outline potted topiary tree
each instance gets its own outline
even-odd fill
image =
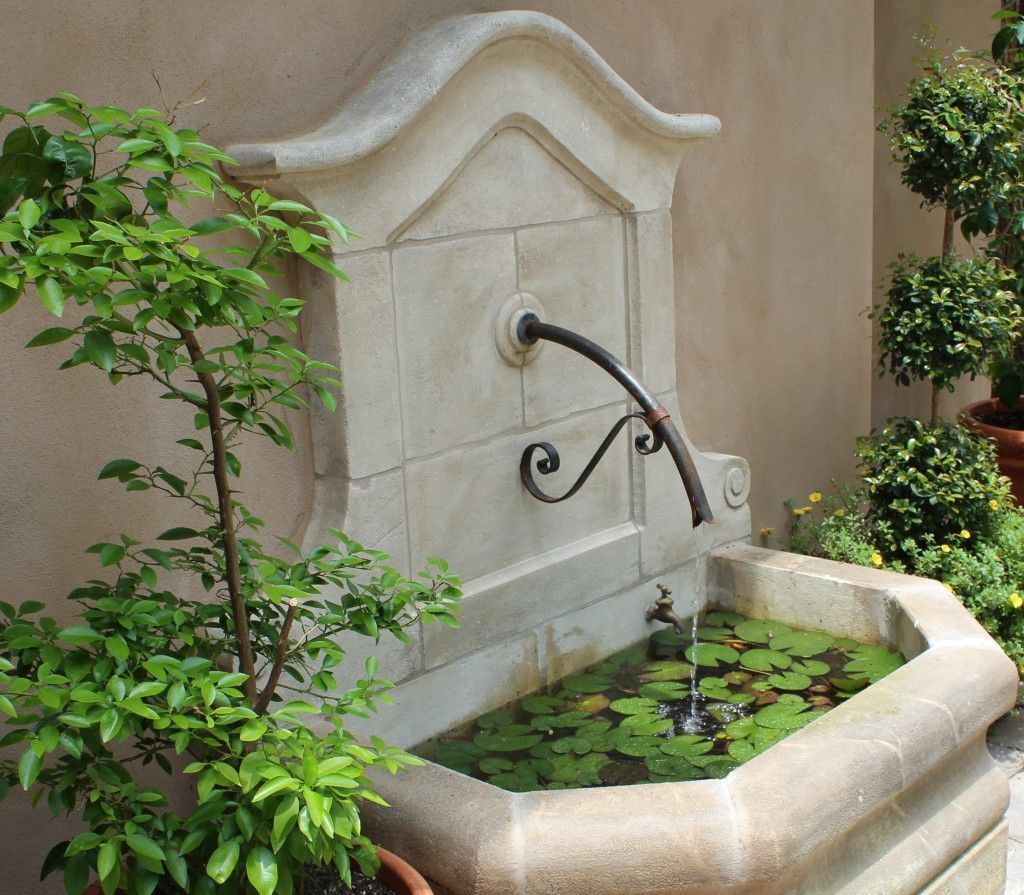
[[[372,876],[384,858],[387,881],[399,892],[428,892],[425,882],[401,861],[375,850],[360,828],[359,801],[378,801],[368,770],[396,771],[417,759],[376,739],[361,743],[345,728],[347,715],[367,716],[387,695],[372,658],[356,680],[339,680],[343,632],[408,639],[405,628],[419,621],[452,623],[459,583],[440,559],[413,580],[388,567],[386,556],[335,531],[336,541],[305,551],[285,540],[279,554],[258,539],[264,524],[238,498],[239,438],[263,438],[289,448],[293,438],[280,409],[301,409],[309,398],[334,407],[335,368],[307,356],[287,338],[304,303],[275,295],[264,280],[277,258],[295,257],[343,277],[321,250],[350,232],[333,218],[258,190],[246,194],[222,180],[215,166],[231,159],[155,111],[89,106],[63,93],[22,113],[0,107],[0,117],[20,118],[0,153],[0,312],[13,308],[31,283],[46,310],[69,321],[38,333],[29,346],[73,345],[63,368],[87,365],[101,369],[114,385],[126,377],[144,376],[158,385],[163,398],[191,408],[195,427],[177,442],[195,461],[183,471],[148,460],[114,458],[98,474],[133,491],[160,491],[182,510],[178,522],[149,542],[127,535],[90,547],[105,572],[69,595],[78,605],[77,621],[65,627],[40,614],[41,603],[0,604],[0,709],[7,731],[0,743],[12,757],[0,761],[0,793],[19,785],[58,814],[79,814],[87,829],[53,847],[42,871],[62,870],[68,895],[81,895],[93,877],[104,895],[332,892],[358,868]],[[216,200],[222,212],[194,223],[182,220],[192,199]],[[184,811],[169,805],[182,775],[194,784],[195,796]],[[165,785],[146,783],[138,769],[151,763],[168,774]],[[64,119],[64,129],[50,131],[38,122],[50,115]]]
[[[1024,503],[1024,409],[1021,405],[1021,397],[1024,392],[1024,342],[1017,340],[995,353],[989,370],[992,380],[992,399],[967,406],[966,411],[976,429],[997,442],[1001,468],[1012,480],[1014,493],[1018,501]],[[995,223],[988,246],[989,253],[1000,261],[1007,270],[1016,272],[1011,287],[1020,303],[1024,296],[1024,171],[1019,169],[1014,173],[1009,171],[1007,188],[998,194],[992,205],[995,214],[989,214],[985,224]],[[1017,8],[996,13],[1002,24],[994,37],[991,50],[992,57],[1010,79],[1008,83],[1014,103],[1011,107],[1018,112],[1024,102],[1024,55],[1021,45],[1024,34],[1024,17]],[[1018,119],[1018,141],[1022,138]]]

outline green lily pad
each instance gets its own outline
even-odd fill
[[[609,707],[613,711],[619,714],[626,715],[635,715],[650,714],[652,710],[656,709],[658,704],[655,699],[642,697],[632,697],[619,699],[612,702]]]
[[[634,757],[644,757],[659,752],[664,739],[662,737],[647,735],[637,735],[626,738],[616,746],[616,750],[623,754]]]
[[[723,610],[716,610],[706,614],[705,619],[706,623],[714,626],[733,627],[737,624],[745,620],[743,616],[734,612]]]
[[[723,680],[730,685],[742,685],[748,681],[753,677],[750,673],[742,671],[732,671],[723,675]]]
[[[554,767],[548,778],[551,782],[582,785],[597,785],[601,782],[597,772],[610,761],[607,755],[591,753],[578,758],[570,754],[560,755],[553,761]]]
[[[703,772],[706,777],[714,779],[719,779],[723,778],[734,769],[739,766],[739,762],[728,756],[717,755],[715,756],[703,756],[697,759],[695,763]]]
[[[767,672],[776,669],[787,669],[792,663],[792,658],[787,654],[771,649],[755,648],[744,651],[740,656],[740,663],[743,667],[762,672]]]
[[[752,643],[767,643],[771,638],[791,631],[790,627],[782,623],[771,620],[751,619],[745,619],[735,624],[734,629],[735,636],[741,640]]]
[[[735,662],[740,658],[740,654],[737,650],[719,643],[699,643],[694,651],[693,646],[685,652],[688,660],[704,667],[717,667],[721,664],[730,664]]]
[[[628,716],[622,721],[620,726],[634,734],[647,735],[653,735],[672,729],[673,723],[670,719],[651,714],[652,715],[634,715]]]
[[[704,774],[684,758],[661,755],[652,755],[645,758],[644,761],[650,772],[657,775],[675,780],[687,780],[702,779]]]
[[[815,659],[805,659],[804,661],[794,662],[790,670],[813,677],[828,674],[831,670],[831,666],[826,662]]]
[[[685,758],[689,760],[696,756],[706,754],[714,748],[714,743],[705,737],[696,735],[681,735],[663,741],[660,746],[660,751],[666,755]]]
[[[809,631],[792,631],[773,637],[769,642],[770,649],[783,651],[792,656],[805,657],[813,657],[826,651],[833,646],[835,639],[832,635],[823,632]]]
[[[754,701],[755,697],[752,693],[731,693],[726,699],[727,702],[731,704],[748,704]]]
[[[542,741],[529,749],[529,753],[533,758],[540,759],[550,759],[556,754],[553,749],[553,745],[551,741]]]
[[[757,755],[757,748],[750,740],[744,739],[739,739],[730,743],[727,749],[729,755],[737,761],[742,763],[748,761]]]
[[[590,720],[590,722],[577,729],[577,735],[591,738],[604,735],[613,729],[613,721],[605,719]]]
[[[639,672],[640,679],[645,682],[678,681],[689,680],[692,668],[691,664],[687,662],[671,660],[660,660],[650,662],[644,665]]]
[[[729,723],[724,729],[727,736],[733,739],[740,739],[748,736],[753,733],[757,726],[753,718],[748,716]]]
[[[590,671],[600,674],[605,674],[619,670],[628,666],[640,664],[646,659],[646,653],[642,650],[634,648],[627,648],[611,655],[593,667]],[[579,691],[583,692],[594,692],[592,691]]]
[[[547,759],[530,758],[521,760],[516,762],[514,770],[519,776],[526,777],[532,776],[537,777],[548,777],[555,767],[551,760]]]
[[[607,674],[598,674],[584,673],[565,678],[562,682],[562,686],[567,690],[576,693],[597,693],[608,689],[613,682]]]
[[[564,700],[554,696],[536,695],[532,695],[524,698],[520,703],[521,708],[529,714],[538,715],[547,715],[564,706]]]
[[[847,638],[837,638],[834,645],[835,648],[844,651],[849,651],[857,648],[862,645],[853,639]]]
[[[513,723],[514,717],[512,713],[507,711],[496,711],[486,713],[478,717],[476,721],[477,726],[484,730],[502,727]]]
[[[844,672],[852,676],[865,677],[872,683],[876,682],[904,664],[904,658],[900,653],[891,651],[879,646],[861,645],[849,652],[851,659],[843,668]]]
[[[754,717],[756,724],[769,729],[791,731],[801,728],[823,714],[823,710],[810,710],[809,706],[801,700],[796,704],[782,701],[787,697],[783,696],[778,702],[760,709]]]
[[[764,692],[772,689],[772,685],[766,680],[759,680],[750,684],[750,689],[755,692]]]
[[[836,690],[851,694],[862,689],[868,685],[869,681],[867,677],[852,678],[830,677],[829,682]]]
[[[538,780],[534,777],[523,777],[511,772],[504,772],[493,775],[488,778],[488,782],[497,787],[514,792],[526,792],[539,790],[545,788],[539,784]]]
[[[472,742],[488,752],[510,752],[528,749],[541,741],[543,734],[535,731],[528,725],[514,724],[502,727],[492,731],[484,731],[477,734]]]
[[[618,750],[622,743],[630,739],[631,735],[628,730],[614,729],[601,734],[588,734],[586,737],[591,744],[592,752],[606,753]]]
[[[787,672],[773,674],[768,677],[767,681],[773,688],[781,690],[800,691],[810,687],[812,682],[811,678],[806,675],[792,671],[785,671]]]
[[[434,752],[433,759],[436,763],[456,771],[467,774],[471,773],[474,762],[486,755],[486,750],[469,741],[452,741],[440,743]]]
[[[655,700],[659,702],[668,702],[681,699],[689,695],[689,687],[681,683],[672,681],[654,682],[645,684],[639,688],[638,695],[643,698]]]
[[[651,635],[651,642],[659,645],[675,647],[680,646],[692,644],[692,636],[688,633],[681,633],[672,628],[664,628]]]
[[[513,770],[514,766],[513,762],[507,759],[498,757],[488,757],[483,759],[479,763],[479,767],[480,771],[486,774],[491,775]]]
[[[588,739],[578,736],[572,736],[570,737],[565,737],[553,743],[553,748],[556,753],[564,754],[571,752],[578,755],[584,755],[590,752],[592,747]]]
[[[719,627],[699,627],[697,633],[699,641],[707,641],[718,642],[735,639],[732,629]]]
[[[531,719],[530,725],[533,729],[543,731],[560,728],[572,728],[581,727],[592,721],[593,717],[589,712],[572,711],[554,715],[539,715]]]

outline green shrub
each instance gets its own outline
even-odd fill
[[[1024,668],[1024,548],[1024,510],[1013,506],[999,513],[988,537],[970,545],[958,539],[937,543],[930,539],[908,550],[908,559],[916,574],[942,581],[962,602],[1020,668]]]
[[[839,486],[834,493],[823,496],[816,492],[810,497],[818,506],[791,507],[790,549],[795,552],[858,565],[879,567],[887,560],[884,553],[893,538],[883,522],[881,532],[867,514],[867,502],[863,491],[849,486]]]
[[[877,523],[890,539],[885,552],[896,555],[905,555],[904,541],[923,543],[930,537],[936,542],[984,537],[993,527],[998,510],[1008,502],[1008,481],[999,474],[993,444],[960,425],[943,422],[936,426],[926,426],[918,420],[900,418],[889,422],[884,428],[858,440],[858,454],[863,482]]]
[[[952,390],[957,379],[965,375],[972,378],[984,372],[993,354],[1000,355],[1009,351],[1019,335],[1021,311],[1012,292],[1013,276],[992,259],[983,257],[966,260],[953,258],[902,256],[893,264],[887,303],[871,312],[879,320],[880,336],[879,374],[892,373],[898,384],[909,385],[912,380],[929,380],[935,387]]]

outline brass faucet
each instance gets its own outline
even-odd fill
[[[684,622],[673,610],[674,601],[669,597],[672,592],[666,585],[660,583],[656,585],[661,595],[656,602],[647,608],[645,615],[647,621],[655,620],[663,623],[672,625],[679,634],[684,633]]]

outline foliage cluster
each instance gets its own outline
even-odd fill
[[[35,335],[30,346],[71,345],[64,367],[97,367],[113,384],[138,375],[157,383],[162,398],[190,407],[195,427],[177,442],[195,458],[189,469],[173,469],[152,460],[115,458],[98,473],[133,492],[160,491],[180,508],[178,523],[149,540],[126,535],[90,547],[104,573],[71,593],[78,616],[69,626],[39,615],[40,603],[0,604],[0,708],[5,724],[0,790],[19,784],[58,815],[80,813],[87,830],[52,849],[43,872],[62,868],[68,895],[79,895],[94,874],[106,895],[286,893],[298,890],[308,865],[332,865],[347,880],[352,859],[373,873],[377,855],[359,827],[359,802],[380,800],[365,772],[376,767],[393,772],[416,759],[377,740],[358,742],[344,725],[348,715],[367,716],[388,695],[372,658],[361,675],[339,676],[344,632],[409,639],[404,629],[423,620],[452,624],[459,583],[440,559],[412,580],[388,566],[387,557],[335,531],[333,542],[305,550],[283,539],[278,551],[259,540],[265,523],[238,499],[240,440],[261,438],[290,449],[293,441],[285,415],[314,399],[333,409],[336,369],[303,353],[289,338],[304,302],[275,294],[266,283],[278,260],[296,257],[338,276],[344,275],[321,251],[350,233],[335,219],[257,189],[247,194],[223,180],[215,166],[231,159],[154,110],[88,106],[71,94],[60,94],[21,113],[0,107],[0,116],[21,122],[6,136],[0,163],[0,312],[16,306],[30,283],[46,311],[69,320]],[[195,780],[196,800],[182,809],[171,805],[175,780],[153,783],[139,770],[149,764]],[[222,209],[217,215],[188,223],[181,218],[195,199]],[[54,116],[64,121],[59,130],[40,125]]]

